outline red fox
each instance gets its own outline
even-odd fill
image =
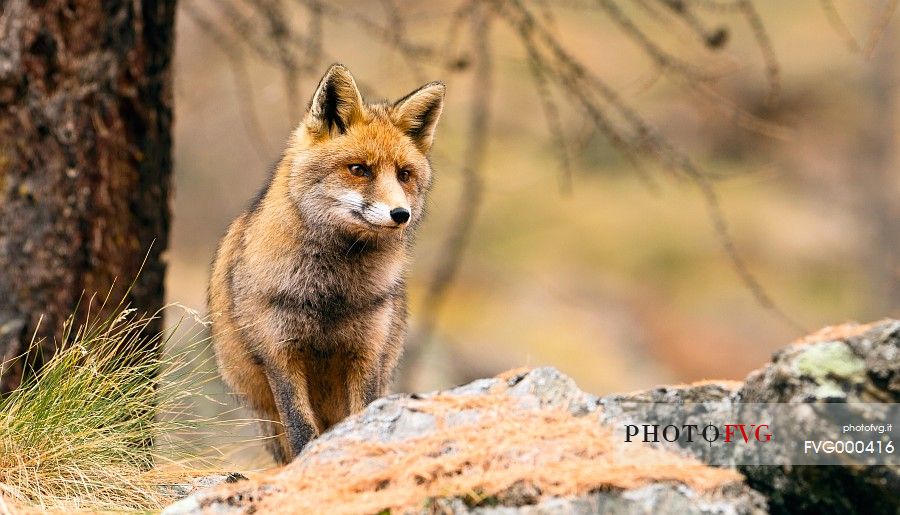
[[[248,208],[230,226],[217,251],[210,282],[208,304],[213,317],[212,331],[218,364],[224,380],[262,420],[268,448],[277,463],[288,463],[312,438],[387,392],[401,353],[406,330],[405,271],[415,229],[421,221],[433,174],[428,157],[443,106],[445,85],[432,81],[394,103],[364,103],[349,69],[337,63],[329,68],[315,91],[304,120],[294,132],[272,176]]]

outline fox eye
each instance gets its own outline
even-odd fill
[[[408,170],[404,169],[400,169],[397,173],[397,177],[400,182],[408,182],[410,178],[410,173]]]
[[[371,177],[371,172],[369,168],[364,164],[360,164],[356,163],[348,165],[348,169],[351,174],[357,177]]]

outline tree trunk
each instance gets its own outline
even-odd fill
[[[42,339],[41,352],[28,357],[36,368],[56,350],[63,322],[77,307],[76,320],[83,319],[92,294],[102,300],[111,291],[112,305],[121,299],[140,311],[154,312],[163,306],[165,265],[161,257],[167,246],[170,212],[172,95],[171,62],[173,48],[175,0],[0,0],[0,358],[4,361],[24,353],[33,336]],[[17,388],[27,361],[19,358],[0,375],[0,393]]]

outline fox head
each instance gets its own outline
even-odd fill
[[[393,238],[402,239],[403,229],[417,224],[423,214],[425,197],[432,183],[432,170],[427,156],[431,148],[437,123],[442,111],[445,87],[441,82],[429,83],[393,103],[365,103],[352,76],[345,66],[334,64],[325,74],[312,97],[305,118],[294,132],[287,156],[290,160],[288,189],[306,224],[342,233],[358,239],[377,238],[382,241]]]

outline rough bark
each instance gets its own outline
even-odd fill
[[[63,322],[77,307],[79,319],[85,315],[90,297],[122,299],[140,311],[154,312],[162,306],[165,265],[162,256],[168,241],[172,110],[171,73],[175,0],[0,0],[0,359],[6,360],[23,353],[34,335],[43,340],[40,352],[28,358],[37,367],[55,351]],[[0,376],[0,393],[17,387],[26,361],[19,359]],[[137,276],[146,255],[146,265]]]

